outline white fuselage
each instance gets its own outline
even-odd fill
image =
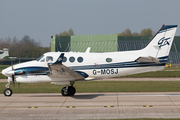
[[[143,64],[143,66],[134,61],[140,56],[145,56],[142,51],[143,50],[138,50],[136,51],[112,52],[106,53],[89,53],[69,52],[62,52],[64,53],[64,57],[67,59],[63,64],[68,67],[75,71],[80,71],[85,73],[89,75],[88,76],[85,80],[93,80],[105,78],[121,76],[139,73],[143,72],[154,71],[162,69],[164,69],[164,65],[158,66],[152,65],[148,66],[150,65]],[[16,81],[19,82],[26,83],[47,82],[64,82],[69,81],[69,79],[61,78],[53,78],[47,75],[48,69],[48,63],[55,62],[60,54],[62,53],[60,52],[47,52],[49,53],[45,53],[43,57],[38,61],[36,60],[19,64],[12,66],[17,70],[24,70],[26,74],[17,74],[16,77]],[[7,73],[7,72],[12,70],[12,67],[9,67],[2,71],[2,73]],[[38,74],[32,71],[36,71],[36,69],[42,69],[42,73],[38,71]],[[53,60],[53,61],[48,62],[47,58],[52,56]],[[32,69],[30,70],[27,69]]]

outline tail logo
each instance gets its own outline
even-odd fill
[[[158,42],[159,47],[161,48],[161,47],[166,45],[170,45],[169,41],[168,41],[171,37],[168,38],[162,37]]]

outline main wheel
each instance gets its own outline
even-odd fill
[[[9,97],[10,96],[11,96],[13,92],[12,91],[10,88],[8,88],[4,90],[4,95]]]
[[[76,93],[76,89],[72,86],[69,86],[68,89],[69,95],[72,96]]]
[[[62,96],[72,96],[76,93],[76,89],[72,86],[69,86],[67,91],[66,92],[66,87],[63,87],[61,91]]]
[[[69,96],[68,91],[68,89],[66,93],[66,87],[63,87],[61,91],[62,96]]]

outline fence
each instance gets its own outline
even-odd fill
[[[16,64],[29,61],[34,60],[36,60],[36,58],[18,58],[14,60],[12,60],[13,65],[14,64]],[[11,65],[11,60],[0,60],[0,65]]]

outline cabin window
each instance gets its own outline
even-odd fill
[[[51,56],[47,56],[46,58],[46,62],[52,62],[53,61],[53,57]]]
[[[75,60],[75,58],[74,57],[70,57],[69,60],[70,62],[74,62]]]
[[[66,62],[67,60],[67,59],[64,55],[62,62]]]
[[[80,63],[83,62],[83,58],[82,57],[78,57],[77,61]]]
[[[106,62],[112,62],[112,59],[110,58],[106,58]]]

